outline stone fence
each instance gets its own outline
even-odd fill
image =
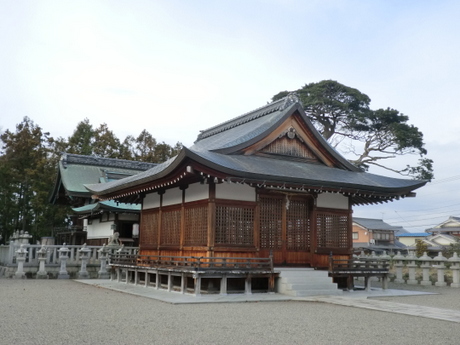
[[[138,247],[125,247],[122,245],[97,246],[75,245],[36,245],[21,243],[14,243],[7,246],[0,246],[0,276],[23,278],[106,278],[106,267],[108,263],[109,256],[115,254],[123,254],[134,255],[138,253]]]
[[[392,280],[396,283],[400,283],[412,285],[422,285],[449,286],[455,288],[460,288],[460,258],[455,252],[450,259],[443,256],[441,251],[435,258],[428,257],[427,253],[420,257],[416,257],[414,252],[411,252],[407,255],[403,255],[399,252],[395,255],[391,257],[384,252],[381,256],[374,253],[370,255],[366,255],[362,253],[354,258],[369,258],[386,260],[390,260],[392,276]]]

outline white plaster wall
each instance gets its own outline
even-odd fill
[[[178,188],[174,188],[166,190],[165,194],[163,194],[163,206],[174,205],[183,203],[182,202],[182,190],[181,190],[177,187]]]
[[[113,223],[112,221],[104,222],[100,223],[99,219],[92,219],[92,224],[88,224],[87,229],[87,237],[88,239],[99,238],[106,238],[112,235],[113,231],[112,232],[111,226]]]
[[[160,207],[160,196],[159,194],[155,192],[156,193],[152,193],[146,194],[146,195],[143,201],[143,209],[147,209],[156,208]]]
[[[256,190],[252,187],[244,184],[226,183],[216,184],[216,199],[223,199],[238,200],[256,202]]]
[[[200,200],[208,199],[209,195],[209,185],[205,184],[196,183],[188,186],[188,187],[185,191],[185,202],[190,202]]]
[[[317,207],[327,208],[342,209],[348,209],[349,203],[348,205],[349,201],[348,197],[346,197],[340,194],[324,193],[318,195],[317,202]]]

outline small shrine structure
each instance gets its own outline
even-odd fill
[[[385,177],[365,172],[353,165],[331,147],[313,126],[295,95],[289,96],[201,132],[192,147],[183,149],[176,157],[138,174],[102,184],[85,185],[95,199],[141,204],[139,254],[157,256],[191,256],[203,258],[211,257],[267,258],[272,254],[275,265],[327,268],[330,255],[337,259],[348,259],[353,253],[352,229],[352,206],[383,203],[401,198],[415,196],[414,190],[424,185],[426,181]]]

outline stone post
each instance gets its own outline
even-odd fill
[[[45,246],[43,244],[42,247],[37,252],[38,259],[39,263],[39,269],[36,276],[36,279],[48,279],[49,277],[45,269],[45,263],[47,259],[47,250]]]
[[[431,286],[433,284],[430,280],[430,271],[432,258],[428,256],[426,252],[424,252],[423,256],[417,259],[421,262],[420,268],[421,266],[422,270],[422,281],[419,283],[422,285],[427,285]]]
[[[396,255],[393,257],[394,262],[395,262],[394,266],[396,270],[396,277],[394,281],[397,283],[405,283],[403,276],[402,270],[404,265],[403,260],[404,260],[404,256],[403,255],[402,256],[400,251],[398,251]]]
[[[17,270],[14,277],[22,279],[26,279],[26,276],[24,270],[24,264],[28,251],[24,248],[24,244],[21,244],[19,249],[16,252],[16,259],[18,266]]]
[[[67,271],[66,265],[70,249],[66,247],[66,246],[65,242],[62,247],[58,250],[59,254],[60,264],[60,270],[57,278],[60,279],[69,279],[70,277]]]
[[[416,279],[415,275],[417,266],[416,262],[417,258],[414,253],[415,252],[410,252],[407,258],[409,260],[409,264],[408,262],[407,266],[409,270],[409,279],[407,280],[407,284],[411,285],[415,285],[419,283],[418,282]]]
[[[450,286],[454,288],[459,288],[460,286],[460,277],[459,273],[460,269],[460,258],[459,258],[457,253],[455,252],[454,251],[453,255],[448,261],[451,265],[452,274],[453,278],[452,282]]]
[[[100,264],[100,269],[98,272],[98,279],[106,279],[110,278],[110,274],[107,271],[107,264],[108,252],[106,247],[104,243],[103,246],[103,247],[98,250],[99,254]]]
[[[79,257],[81,261],[81,267],[79,272],[78,273],[78,278],[81,279],[88,279],[89,275],[87,271],[87,263],[89,258],[89,254],[91,251],[90,249],[86,247],[86,242],[79,251],[80,255]]]
[[[432,266],[437,268],[437,281],[434,286],[441,286],[439,287],[447,286],[447,284],[445,281],[444,270],[445,272],[445,266],[444,262],[448,261],[447,260],[442,254],[442,252],[439,252],[438,255],[432,260],[439,263],[438,265],[434,265]]]

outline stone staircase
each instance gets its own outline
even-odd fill
[[[279,268],[279,267],[274,270],[280,272],[276,285],[277,292],[283,294],[296,297],[314,296],[321,295],[340,295],[344,292],[339,289],[336,283],[333,283],[332,278],[328,276],[328,272],[321,270],[315,270],[312,268]]]

